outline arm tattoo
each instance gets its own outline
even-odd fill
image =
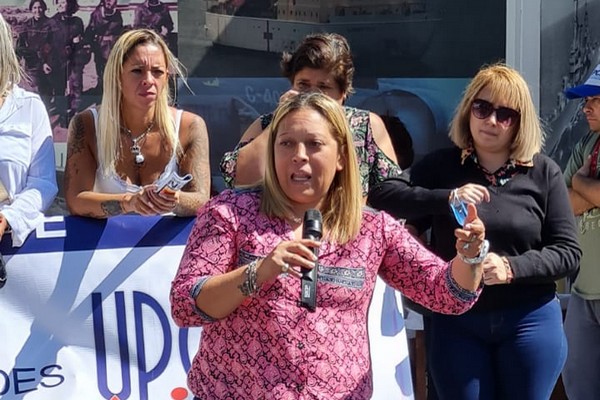
[[[180,199],[180,203],[174,212],[178,215],[193,214],[191,211],[197,210],[210,196],[210,178],[208,138],[204,122],[200,117],[195,116],[190,123],[188,127],[189,132],[192,137],[191,141],[185,150],[183,165],[188,165],[189,171],[193,176],[193,180],[184,188]],[[186,208],[189,211],[185,212]]]
[[[101,207],[106,217],[107,216],[112,216],[119,215],[123,213],[123,210],[121,206],[120,201],[116,200],[108,200],[110,201],[105,201],[101,203]]]
[[[85,145],[84,134],[84,125],[81,116],[77,116],[73,121],[70,134],[68,146],[68,158],[72,155],[83,151]]]

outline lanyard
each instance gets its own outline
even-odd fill
[[[592,159],[591,159],[589,175],[590,177],[595,178],[597,177],[598,167],[598,157],[600,150],[600,138],[598,138],[595,144],[591,155]]]

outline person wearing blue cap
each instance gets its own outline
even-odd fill
[[[565,329],[568,345],[568,356],[563,372],[563,381],[569,400],[590,399],[596,398],[600,392],[600,383],[597,372],[600,367],[600,273],[597,268],[600,251],[600,181],[600,65],[598,65],[585,83],[567,90],[565,94],[568,99],[583,99],[583,112],[587,120],[590,130],[575,146],[564,172],[573,211],[577,219],[580,246],[583,251],[578,275],[573,285],[565,320]]]

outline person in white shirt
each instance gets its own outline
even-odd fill
[[[13,46],[11,29],[0,14],[0,238],[6,233],[12,232],[12,246],[21,246],[31,231],[35,229],[43,220],[43,212],[49,207],[58,191],[56,181],[54,151],[51,128],[48,115],[43,103],[38,95],[24,90],[17,86],[23,75]],[[5,271],[0,269],[0,288],[5,284]]]

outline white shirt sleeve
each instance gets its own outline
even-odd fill
[[[0,146],[11,144],[10,151],[0,151],[0,176],[10,196],[9,202],[0,206],[0,211],[8,221],[12,229],[13,246],[21,246],[27,237],[44,219],[43,212],[49,207],[58,191],[56,180],[54,150],[51,127],[45,106],[38,96],[15,87],[7,99],[0,114],[0,132],[6,135],[0,139]],[[13,143],[4,143],[5,139]],[[30,143],[21,143],[27,139]]]

